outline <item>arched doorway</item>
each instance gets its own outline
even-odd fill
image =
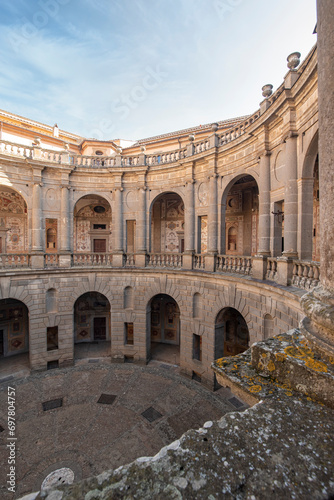
[[[75,205],[74,214],[74,251],[78,253],[97,253],[102,254],[112,252],[112,216],[110,204],[103,197],[96,195],[86,195],[79,199]]]
[[[256,255],[258,246],[258,222],[259,192],[256,180],[250,175],[244,175],[228,185],[223,196],[223,200],[222,205],[223,209],[222,216],[222,240],[221,245],[223,254],[245,256]]]
[[[25,201],[22,196],[9,188],[5,186],[1,186],[0,191],[0,254],[21,254],[27,251],[28,247],[28,233],[27,210],[27,206]]]
[[[314,179],[313,186],[313,222],[312,245],[312,260],[315,261],[320,262],[320,205],[319,182],[319,165],[318,156],[317,156],[314,167],[313,178]]]
[[[148,323],[149,342],[151,349],[150,357],[175,364],[179,364],[180,340],[180,311],[177,303],[171,296],[164,294],[159,294],[152,298],[148,307]]]
[[[87,292],[79,297],[76,301],[74,307],[74,341],[76,344],[81,343],[107,341],[110,337],[110,304],[107,298],[99,292]]]
[[[25,304],[18,300],[14,299],[4,299],[0,301],[0,358],[29,352],[29,327],[28,310]]]
[[[182,253],[184,250],[184,204],[180,196],[175,193],[167,193],[158,196],[152,204],[151,213],[151,230],[150,247],[152,253]]]
[[[215,328],[215,359],[227,356],[234,356],[245,351],[249,346],[249,331],[245,320],[241,314],[236,309],[228,307],[221,310],[216,317]]]

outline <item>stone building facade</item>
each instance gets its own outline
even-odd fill
[[[84,138],[5,112],[0,112],[1,129],[0,144],[0,358],[29,352],[31,370],[42,370],[54,365],[63,366],[73,363],[77,343],[110,340],[112,362],[149,362],[153,341],[179,346],[181,369],[211,387],[214,381],[210,366],[215,358],[240,352],[252,343],[297,326],[303,315],[299,302],[300,295],[319,284],[319,207],[318,152],[317,50],[315,46],[300,65],[297,54],[289,58],[289,69],[280,87],[273,93],[266,88],[259,110],[248,116],[141,140],[125,148],[120,141],[98,141]]]

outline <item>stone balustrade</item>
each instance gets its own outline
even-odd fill
[[[80,168],[106,168],[115,166],[116,162],[115,157],[99,156],[75,155],[70,156],[70,163]]]
[[[235,127],[224,132],[219,138],[218,145],[221,146],[231,142],[232,141],[236,139],[245,133],[245,129],[247,128],[255,122],[260,116],[260,112],[258,111],[252,115],[248,117],[245,121],[239,124]]]
[[[30,266],[30,255],[28,254],[0,254],[0,268],[2,269],[13,268],[29,268]]]
[[[268,280],[275,281],[277,277],[277,258],[272,257],[268,257],[270,258],[267,258],[267,268],[266,279]]]
[[[168,267],[177,268],[182,268],[182,253],[150,253],[147,257],[147,267],[162,268]]]
[[[294,260],[291,285],[306,290],[310,290],[317,286],[320,282],[320,262]],[[250,256],[220,255],[216,255],[215,260],[215,271],[219,273],[229,273],[252,276],[253,257]],[[70,254],[70,258],[65,266],[84,267],[113,267],[113,253],[106,253],[82,252]],[[146,255],[145,267],[156,268],[183,269],[183,253],[150,253]],[[0,254],[0,270],[20,268],[32,268],[36,267],[31,263],[31,254]],[[55,269],[64,267],[60,259],[60,254],[56,253],[48,253],[44,255],[44,269]],[[267,265],[266,280],[277,281],[277,257],[267,257]],[[192,254],[192,270],[205,270],[206,254]],[[134,253],[126,253],[121,260],[121,267],[141,267],[136,264],[136,257]],[[120,264],[114,264],[115,268]]]
[[[293,260],[293,268],[292,285],[306,290],[310,290],[319,285],[320,281],[320,262],[310,261],[305,261]]]
[[[29,158],[33,158],[33,147],[26,146],[18,144],[3,140],[1,140],[0,143],[0,153],[5,154],[24,157]]]
[[[197,154],[201,152],[203,152],[209,149],[210,148],[210,144],[209,140],[205,140],[194,144],[194,153]]]
[[[87,253],[73,253],[72,264],[74,266],[82,267],[99,266],[112,266],[112,254],[108,253],[96,253],[91,252]]]
[[[193,269],[205,269],[205,255],[203,254],[194,254],[193,257]]]
[[[252,256],[245,256],[223,255],[217,255],[216,260],[216,271],[236,273],[240,274],[251,275],[252,269]]]

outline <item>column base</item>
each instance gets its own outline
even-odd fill
[[[146,256],[146,252],[135,253],[135,266],[138,267],[146,267],[147,258]]]
[[[252,259],[252,277],[256,279],[264,280],[266,278],[267,268],[267,255],[263,255],[259,254],[261,255],[255,255]]]
[[[44,269],[44,253],[43,252],[39,253],[31,254],[30,259],[31,264],[31,268],[36,269]]]
[[[277,257],[277,277],[276,282],[281,285],[286,286],[292,285],[291,284],[292,280],[293,268],[293,259],[287,256]]]
[[[124,267],[124,253],[122,252],[118,253],[114,253],[112,259],[112,266],[115,267]]]
[[[63,253],[59,254],[59,267],[66,268],[71,267],[72,263],[72,257],[71,253]]]
[[[205,271],[213,272],[215,271],[216,255],[217,254],[214,253],[210,254],[206,254],[205,257]]]
[[[183,253],[182,260],[182,269],[187,270],[192,270],[193,268],[193,252],[186,252],[188,253]]]

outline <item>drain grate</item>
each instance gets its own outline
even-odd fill
[[[141,415],[151,423],[158,419],[162,417],[162,414],[161,414],[156,410],[152,407],[150,407],[144,411]]]
[[[43,409],[43,411],[47,411],[61,407],[62,407],[63,403],[63,398],[58,398],[60,399],[56,399],[48,401],[42,403]]]
[[[233,397],[227,400],[237,409],[243,407],[244,405],[244,403],[239,400],[235,397]]]
[[[95,358],[93,359],[89,359],[88,362],[91,363],[98,363],[99,361],[99,360]]]
[[[4,430],[4,429],[0,424],[0,432],[3,432]]]
[[[98,401],[96,402],[101,404],[105,404],[112,405],[115,400],[117,396],[115,395],[105,394],[101,394],[101,395]]]
[[[161,362],[160,367],[167,370],[169,370],[173,367],[171,365],[167,365],[167,364],[162,363]]]

